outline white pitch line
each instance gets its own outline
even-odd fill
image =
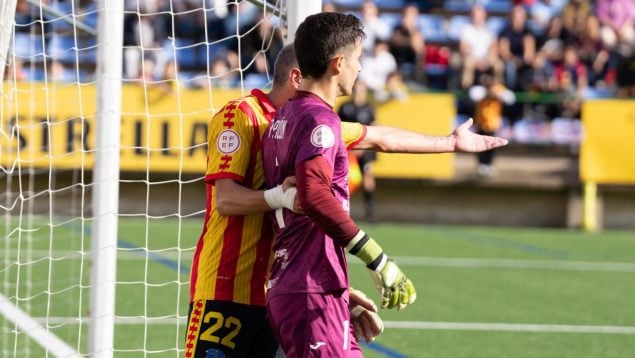
[[[576,325],[548,324],[522,324],[500,323],[477,323],[455,322],[434,322],[412,321],[384,321],[384,328],[401,329],[440,330],[460,330],[483,331],[529,332],[544,333],[581,333],[604,334],[620,334],[635,335],[635,327],[631,326]]]
[[[635,263],[591,261],[534,260],[518,259],[492,259],[470,258],[428,257],[405,256],[392,256],[393,259],[401,265],[435,267],[475,268],[488,269],[495,268],[512,269],[547,270],[601,272],[635,272]],[[85,256],[89,256],[91,252],[34,250],[28,253],[23,250],[19,253],[26,256],[30,260],[39,260],[53,257],[57,260],[62,259],[81,259]],[[153,250],[150,254],[177,261],[179,257],[187,263],[191,258],[193,248],[178,250]],[[140,249],[131,249],[119,248],[118,253],[118,260],[145,260],[145,252]],[[16,250],[7,250],[6,256],[13,258],[18,255]],[[352,265],[363,264],[357,259],[351,258],[348,262]]]
[[[47,351],[51,355],[55,357],[80,357],[77,352],[54,334],[41,325],[38,321],[16,306],[6,297],[0,294],[0,314],[13,323],[18,329],[22,331]]]
[[[454,322],[399,321],[384,321],[384,327],[394,329],[430,330],[475,331],[491,331],[549,333],[579,333],[602,334],[618,334],[635,335],[635,326],[585,325],[547,324],[492,323]],[[186,317],[151,317],[129,316],[127,317],[115,317],[115,323],[119,325],[186,325]],[[40,317],[35,319],[42,322],[46,321],[50,324],[78,324],[80,321],[77,317],[49,317],[48,319]],[[81,321],[86,322],[89,318],[82,318]]]
[[[91,251],[85,251],[55,250],[51,251],[45,250],[20,250],[19,253],[22,261],[27,260],[33,261],[52,258],[56,260],[64,259],[67,260],[79,260],[85,257],[90,257]],[[166,250],[155,250],[148,252],[153,255],[158,255],[163,258],[177,261],[180,255],[182,261],[183,259],[191,260],[191,256],[193,255],[194,249],[183,249],[181,250],[170,249]],[[145,251],[141,249],[136,249],[118,248],[118,260],[145,260]],[[11,259],[15,260],[18,255],[18,250],[7,250],[5,255]],[[25,265],[25,262],[20,263]]]
[[[635,263],[606,262],[586,261],[563,261],[541,260],[503,259],[452,258],[436,257],[393,256],[392,258],[400,265],[436,267],[479,268],[527,269],[542,270],[584,271],[601,272],[635,272]],[[361,264],[360,260],[349,260],[349,264]]]

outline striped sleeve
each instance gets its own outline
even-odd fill
[[[342,134],[342,138],[345,145],[348,150],[352,149],[366,137],[366,127],[358,122],[341,122]]]
[[[241,101],[233,101],[228,104],[212,118],[209,125],[208,142],[208,153],[206,175],[206,181],[210,183],[218,179],[227,178],[233,179],[239,182],[243,181],[246,175],[249,164],[251,152],[251,145],[254,134],[248,116],[239,108]]]

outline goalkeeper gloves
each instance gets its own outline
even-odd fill
[[[393,260],[388,259],[382,248],[371,238],[367,234],[360,230],[350,242],[346,246],[347,251],[361,259],[371,271],[371,274],[381,295],[381,308],[391,308],[396,307],[400,310],[404,308],[415,301],[416,297],[416,292],[413,283],[406,277]]]

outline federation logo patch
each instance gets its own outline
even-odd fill
[[[233,153],[240,147],[241,141],[239,135],[235,131],[230,129],[226,129],[221,132],[218,136],[217,141],[217,147],[219,151],[225,154],[229,154]]]
[[[326,125],[319,125],[314,128],[311,134],[311,143],[316,147],[329,148],[333,146],[335,142],[335,137],[333,132],[331,128]]]

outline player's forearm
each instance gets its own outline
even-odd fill
[[[347,212],[343,209],[342,204],[332,193],[330,185],[330,169],[322,157],[317,157],[301,163],[296,168],[296,173],[298,196],[300,203],[305,213],[321,230],[344,247],[359,230]]]
[[[230,179],[222,179],[216,181],[216,197],[214,198],[216,207],[220,215],[226,216],[235,215],[246,215],[266,212],[272,210],[264,198],[264,191],[260,190],[252,190],[241,185]]]
[[[366,137],[354,149],[365,149],[391,153],[441,153],[454,151],[456,142],[454,136],[440,136],[428,135],[393,127],[385,126],[368,126]]]

